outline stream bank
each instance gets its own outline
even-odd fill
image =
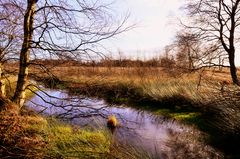
[[[81,95],[74,95],[70,94],[66,91],[60,90],[47,89],[36,93],[39,95],[33,97],[30,101],[29,100],[26,104],[29,108],[49,116],[53,116],[58,118],[73,125],[77,125],[84,128],[97,129],[99,130],[106,129],[106,118],[110,115],[115,115],[119,121],[119,125],[112,137],[113,143],[112,147],[116,147],[116,145],[127,145],[127,147],[132,147],[134,152],[143,152],[150,158],[175,158],[178,156],[193,158],[205,158],[210,156],[216,158],[220,158],[221,154],[209,146],[204,141],[203,134],[193,127],[180,123],[175,120],[167,118],[162,115],[155,115],[148,111],[136,109],[125,105],[119,105],[106,103],[104,100],[93,98],[85,97]]]
[[[148,96],[140,89],[131,84],[127,85],[119,85],[119,83],[112,84],[108,85],[104,84],[93,84],[78,82],[66,81],[62,81],[58,79],[40,78],[45,83],[47,87],[65,89],[67,89],[71,95],[76,95],[83,94],[84,96],[91,97],[103,98],[107,103],[114,104],[125,104],[129,106],[137,109],[150,111],[151,113],[159,115],[163,115],[167,118],[179,120],[183,122],[197,127],[198,129],[207,134],[207,143],[219,149],[223,152],[230,158],[238,158],[240,155],[237,147],[240,140],[239,132],[238,127],[239,123],[239,119],[236,119],[236,115],[227,110],[234,110],[239,113],[239,102],[234,101],[229,99],[229,95],[232,93],[227,93],[227,96],[216,95],[215,97],[210,100],[205,100],[198,102],[184,96],[169,96],[165,98],[157,99]],[[233,93],[233,99],[237,98]],[[211,97],[214,95],[213,93]]]

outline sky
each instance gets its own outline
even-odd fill
[[[114,5],[119,12],[123,14],[129,11],[130,13],[129,24],[136,24],[135,28],[120,35],[111,40],[109,45],[112,51],[115,52],[121,51],[125,56],[129,57],[136,56],[149,58],[153,56],[157,56],[162,49],[173,41],[176,31],[176,25],[178,17],[181,13],[179,8],[183,5],[181,0],[117,0]]]
[[[147,59],[161,55],[165,46],[172,43],[178,29],[179,19],[184,16],[183,11],[179,8],[183,7],[184,0],[115,0],[114,8],[119,14],[123,14],[129,11],[130,13],[130,18],[128,21],[129,24],[136,24],[135,28],[131,30],[121,34],[107,42],[106,45],[112,53],[115,57],[119,56],[118,52],[121,51],[121,56],[124,57],[136,58]],[[240,53],[236,53],[236,62],[239,67],[240,65]]]

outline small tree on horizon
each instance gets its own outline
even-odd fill
[[[195,66],[197,62],[196,62],[199,55],[199,41],[196,35],[188,32],[184,32],[182,31],[178,33],[177,34],[175,44],[176,48],[177,46],[176,59],[176,63],[177,67],[179,67],[183,69],[187,69],[190,71],[195,69],[197,67]]]

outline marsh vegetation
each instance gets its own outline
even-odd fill
[[[133,158],[137,158],[143,155],[147,158],[155,158],[158,156],[174,158],[174,156],[188,156],[194,158],[222,158],[224,152],[226,156],[230,155],[238,156],[238,151],[236,145],[239,140],[237,133],[239,120],[237,119],[238,109],[238,88],[231,84],[224,85],[224,91],[221,82],[228,81],[230,77],[227,70],[209,69],[197,71],[189,73],[180,73],[174,70],[170,71],[162,67],[92,67],[74,66],[68,67],[64,64],[54,68],[50,71],[55,75],[54,78],[49,78],[48,74],[44,74],[33,68],[31,68],[35,78],[42,85],[53,90],[43,89],[42,86],[31,84],[28,91],[32,93],[32,102],[25,103],[30,108],[45,115],[50,115],[73,126],[73,129],[64,124],[62,128],[66,127],[70,134],[74,132],[74,125],[79,125],[80,129],[89,129],[93,132],[109,134],[102,136],[106,137],[105,148],[101,153],[113,157],[129,155]],[[107,117],[115,114],[121,127],[116,128],[115,136],[118,138],[118,142],[112,143],[112,135],[107,129]],[[143,135],[150,132],[156,132],[147,137]],[[138,147],[140,141],[144,143],[142,147]],[[65,152],[58,150],[64,157]],[[160,139],[154,138],[160,134]],[[159,146],[165,143],[165,147]],[[34,98],[34,91],[37,95]],[[150,127],[154,126],[154,131]],[[131,141],[130,144],[125,141]],[[41,74],[41,77],[36,75]]]
[[[240,105],[239,74],[235,62],[239,38],[237,33],[240,25],[240,0],[225,1],[191,0],[183,4],[186,14],[177,31],[174,40],[157,55],[148,59],[135,57],[123,57],[124,53],[118,50],[119,58],[113,55],[107,56],[105,42],[119,34],[134,29],[137,25],[129,23],[130,13],[116,15],[120,11],[113,7],[113,3],[96,0],[89,1],[81,0],[68,1],[64,0],[30,0],[26,2],[21,0],[0,0],[0,149],[0,158],[149,158],[240,158],[239,146],[240,138]]]

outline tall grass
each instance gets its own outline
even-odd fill
[[[200,92],[197,88],[199,81],[199,73],[186,74],[174,76],[165,71],[161,68],[141,68],[136,67],[132,68],[118,68],[96,67],[56,67],[53,71],[60,79],[72,82],[86,83],[90,86],[99,85],[103,85],[126,84],[135,86],[144,90],[144,93],[154,97],[155,98],[160,98],[166,96],[171,96],[175,94],[179,94],[188,96],[193,98],[193,99],[197,98],[196,94]]]
[[[210,143],[216,147],[223,150],[226,156],[226,158],[239,158],[240,156],[239,148],[240,136],[240,97],[236,96],[235,92],[231,91],[227,91],[226,94],[222,94],[221,96],[216,96],[215,99],[210,102],[207,109],[206,116],[207,120],[206,123],[209,129],[207,131],[210,135]]]
[[[154,67],[78,67],[67,67],[57,67],[53,69],[53,73],[62,80],[64,84],[59,87],[69,89],[71,93],[84,94],[90,96],[95,96],[107,99],[108,102],[135,104],[139,106],[144,105],[144,107],[158,114],[162,114],[182,120],[190,120],[196,122],[204,109],[203,105],[207,105],[212,100],[221,93],[221,86],[220,82],[229,79],[228,71],[218,72],[211,70],[202,71],[202,70],[186,74],[187,73],[171,72],[162,68]],[[232,84],[231,87],[235,87]]]

